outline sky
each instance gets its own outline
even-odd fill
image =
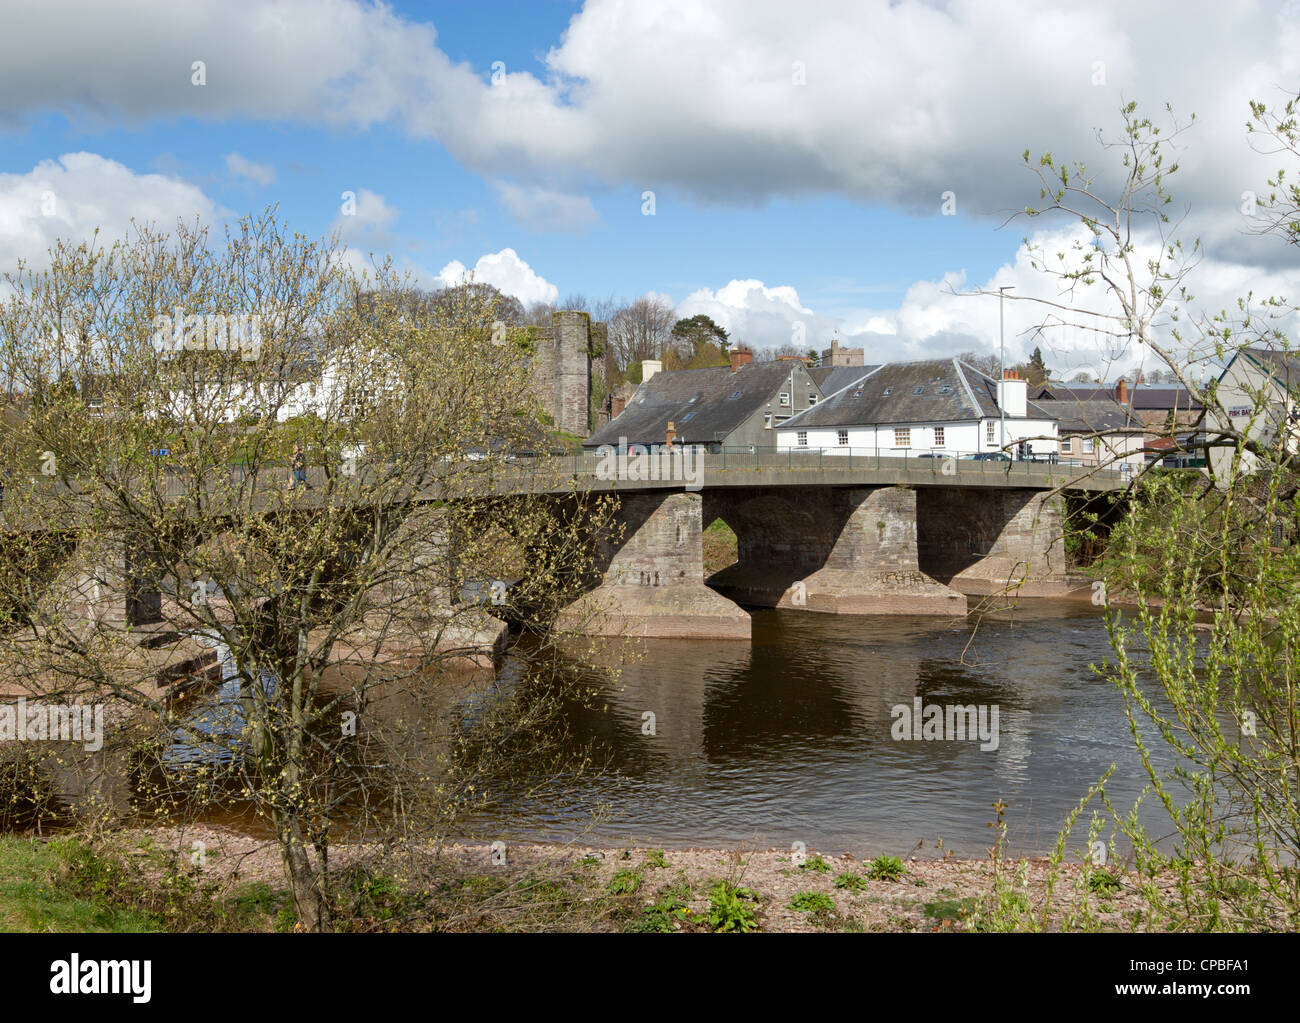
[[[1197,118],[1176,140],[1179,172],[1171,181],[1183,233],[1206,246],[1194,280],[1197,309],[1232,308],[1240,295],[1295,295],[1300,276],[1296,250],[1253,235],[1241,207],[1285,161],[1246,134],[1250,99],[1279,104],[1300,91],[1300,7],[1294,3],[1210,2],[877,2],[873,0],[533,0],[527,3],[372,3],[367,0],[0,0],[0,270],[40,262],[56,237],[121,236],[132,218],[167,224],[197,216],[215,225],[276,203],[292,228],[313,236],[338,231],[355,263],[388,253],[426,288],[457,282],[468,273],[528,302],[664,295],[683,316],[707,313],[747,344],[824,348],[832,338],[867,348],[867,362],[999,350],[999,301],[983,292],[1009,284],[1005,337],[1008,361],[1020,361],[1038,344],[1057,373],[1150,365],[1150,354],[1075,331],[1037,331],[1046,313],[1028,298],[1062,299],[1055,281],[1030,266],[1026,235],[1054,254],[1079,237],[1077,225],[1013,215],[1038,199],[1039,180],[1022,163],[1023,150],[1085,160],[1106,188],[1121,180],[1116,155],[1098,144],[1121,130],[1120,106],[1132,99],[1163,124]]]

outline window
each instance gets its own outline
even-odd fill
[[[779,399],[779,404],[783,407],[790,407],[790,394],[787,392],[780,392]]]
[[[895,447],[900,447],[905,448],[910,447],[910,428],[895,428],[894,433],[894,441]]]
[[[986,424],[986,444],[996,444],[995,429],[995,423],[989,420]]]
[[[924,390],[923,386],[917,386],[914,390],[914,395],[922,395]]]
[[[1094,439],[1091,437],[1084,437],[1082,440],[1082,453],[1089,454],[1093,453],[1094,449]]]
[[[799,447],[807,447],[807,431],[801,430],[797,432],[797,443]]]
[[[883,391],[883,395],[881,396],[887,397],[892,394],[892,388],[886,388]],[[858,393],[860,394],[860,390]]]
[[[944,384],[939,387],[939,393],[944,394],[950,393],[951,389],[949,385]]]
[[[1073,438],[1062,438],[1060,442],[1060,451],[1065,454],[1072,453],[1073,449]]]
[[[837,440],[839,445],[843,446],[847,446],[849,441],[849,435],[847,430],[843,429],[837,431]]]
[[[945,443],[945,427],[934,427],[934,447],[943,447]]]
[[[789,415],[777,415],[774,420],[777,425],[784,423],[792,417]]]
[[[772,413],[768,412],[764,414],[764,428],[771,429],[773,424],[773,418]]]
[[[818,400],[818,396],[815,394],[809,394],[808,399],[808,403],[810,407],[816,404]]]

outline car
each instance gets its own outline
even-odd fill
[[[965,458],[973,460],[1012,461],[1008,454],[1000,452],[982,452],[964,456]]]

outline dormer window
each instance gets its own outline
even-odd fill
[[[889,397],[892,393],[892,388],[887,387],[883,391],[882,397]],[[862,393],[859,390],[858,394]]]
[[[780,392],[779,397],[779,404],[783,407],[790,407],[790,396],[789,392]]]

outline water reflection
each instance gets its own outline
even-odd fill
[[[576,742],[593,741],[610,755],[615,772],[554,805],[525,799],[522,781],[508,809],[525,820],[525,837],[562,841],[577,837],[595,807],[608,802],[616,814],[593,838],[658,845],[717,845],[748,841],[783,846],[797,840],[828,851],[908,851],[922,838],[965,855],[981,855],[989,845],[995,800],[1008,803],[1009,842],[1016,853],[1041,854],[1051,850],[1060,822],[1113,761],[1119,766],[1107,789],[1118,808],[1127,810],[1145,784],[1117,691],[1089,668],[1112,657],[1103,622],[1093,609],[1040,603],[973,628],[965,621],[827,616],[787,611],[757,611],[752,644],[660,640],[645,643],[645,658],[626,667],[619,686],[604,692],[607,708],[570,707],[566,721]],[[920,697],[924,704],[997,705],[1000,731],[996,750],[981,750],[979,741],[898,741],[891,736],[892,707]],[[654,714],[654,735],[645,735],[646,712]],[[1086,821],[1070,848],[1085,845]],[[611,644],[607,656],[616,660],[624,648]]]
[[[216,691],[195,704],[182,723],[173,729],[171,745],[161,755],[162,764],[168,768],[207,765],[226,765],[235,760],[245,725],[244,711],[240,699],[240,680],[234,658],[228,646],[213,635],[195,634],[194,639],[216,649],[222,669],[222,683]],[[273,673],[263,671],[260,677],[268,695],[273,693],[277,679]]]

